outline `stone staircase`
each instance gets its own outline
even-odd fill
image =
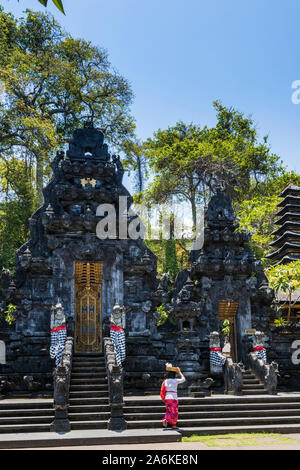
[[[240,397],[231,396],[196,398],[179,397],[179,418],[178,425],[180,433],[184,436],[195,434],[243,432],[260,432],[264,431],[275,432],[300,432],[300,393],[299,395],[273,396],[268,395]],[[124,412],[127,423],[127,429],[161,428],[162,424],[161,420],[165,412],[164,403],[158,399],[143,398],[125,398],[125,405]]]
[[[244,395],[266,395],[269,393],[268,392],[264,385],[256,376],[251,370],[246,370],[243,374],[243,386],[242,391]]]
[[[251,371],[246,371],[244,375],[244,396],[225,395],[200,397],[179,397],[179,431],[181,435],[238,432],[300,432],[300,394],[267,395],[263,386]],[[69,408],[69,417],[71,425],[71,431],[84,430],[101,430],[106,431],[110,413],[108,386],[106,375],[105,361],[103,355],[74,354],[73,358],[70,387]],[[7,400],[0,401],[0,432],[3,436],[10,433],[26,433],[49,432],[51,423],[55,417],[52,400]],[[165,412],[164,402],[158,397],[125,397],[124,415],[127,422],[127,430],[143,434],[149,430],[157,431],[162,428],[161,420]]]
[[[108,385],[107,380],[104,356],[99,354],[74,354],[73,358],[71,376],[68,414],[71,425],[71,430],[94,429],[107,429],[107,424],[110,414]]]
[[[19,401],[13,400],[4,400],[2,403],[0,400],[0,434],[15,433],[25,433],[50,431],[50,424],[54,418],[53,402],[51,400],[40,402],[36,400]]]
[[[74,354],[73,359],[71,377],[69,403],[69,417],[71,425],[71,430],[96,429],[107,429],[107,424],[110,414],[109,399],[105,363],[103,355],[86,355]],[[50,425],[54,418],[53,400],[47,400],[42,401],[34,400],[8,400],[0,401],[0,434],[17,433],[50,432]]]

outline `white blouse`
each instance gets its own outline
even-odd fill
[[[165,381],[165,385],[166,391],[165,400],[176,400],[178,399],[177,394],[177,388],[178,384],[185,382],[185,377],[178,379],[166,379]]]

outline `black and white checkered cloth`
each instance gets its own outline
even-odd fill
[[[110,330],[110,336],[114,344],[116,356],[117,363],[120,367],[122,366],[122,362],[125,360],[126,356],[125,334],[125,332],[123,331],[118,331]]]
[[[220,351],[210,351],[210,364],[214,366],[222,366],[225,364],[226,358]]]
[[[255,351],[254,349],[254,352],[258,358],[262,360],[266,365],[267,361],[266,349],[262,349],[264,350],[259,350]]]
[[[60,364],[64,352],[67,333],[65,328],[61,330],[52,332],[51,333],[50,358],[51,357],[52,359],[56,358],[56,367]]]

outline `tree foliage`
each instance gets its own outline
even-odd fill
[[[294,172],[287,171],[281,176],[276,178],[272,178],[260,185],[260,194],[248,199],[247,197],[244,201],[235,204],[237,216],[239,220],[240,228],[252,232],[252,237],[250,242],[251,246],[257,257],[263,261],[266,265],[270,263],[265,256],[270,252],[270,244],[273,239],[272,233],[275,229],[276,214],[277,210],[277,205],[280,201],[279,194],[288,184],[292,183],[296,185],[300,185],[300,176]]]
[[[108,140],[114,144],[121,144],[133,135],[134,125],[129,108],[133,95],[128,82],[112,68],[105,50],[81,39],[75,39],[64,31],[51,15],[26,10],[26,17],[17,19],[0,8],[0,79],[3,90],[0,108],[0,155],[7,160],[13,152],[21,157],[25,149],[35,160],[36,170],[36,183],[40,201],[42,201],[42,188],[47,172],[49,159],[55,148],[64,144],[65,138],[89,116],[93,119],[95,126],[103,129]]]
[[[282,308],[286,306],[288,310],[287,321],[290,321],[292,308],[294,304],[299,303],[300,295],[296,295],[296,298],[293,298],[293,294],[298,290],[300,290],[300,260],[295,262],[289,263],[284,265],[280,264],[271,267],[266,270],[266,274],[268,278],[270,287],[273,288],[275,293],[277,297],[277,302]],[[278,298],[279,294],[284,294],[285,296],[284,302],[280,302],[280,299]]]
[[[260,188],[269,179],[280,176],[284,171],[279,157],[271,153],[266,136],[260,141],[253,121],[234,109],[222,106],[219,102],[214,102],[217,118],[217,124],[213,128],[180,122],[175,125],[164,130],[159,129],[154,135],[145,142],[145,156],[154,175],[153,181],[146,193],[147,199],[156,202],[165,202],[174,197],[178,200],[188,202],[191,207],[194,225],[196,225],[196,204],[201,203],[206,204],[209,197],[219,185],[226,187],[234,201],[242,201],[260,194]]]
[[[62,0],[52,0],[52,1],[57,8],[64,14],[65,14],[64,8],[63,5]],[[42,5],[46,7],[48,3],[48,0],[38,0]]]
[[[9,161],[4,161],[0,162],[0,186],[1,190],[0,213],[0,266],[4,266],[10,269],[14,269],[15,255],[16,250],[29,239],[29,219],[37,206],[37,195],[33,183],[33,177],[29,162],[25,163],[12,156]]]
[[[0,208],[0,265],[10,268],[14,267],[15,251],[29,238],[28,220],[37,207],[43,202],[42,189],[52,173],[49,163],[58,148],[64,149],[67,139],[77,127],[81,127],[87,118],[93,119],[94,126],[103,130],[107,140],[117,151],[122,149],[123,144],[133,137],[135,125],[129,110],[133,95],[130,85],[112,66],[106,50],[81,39],[76,39],[64,31],[57,21],[49,14],[27,10],[22,18],[17,18],[0,7]]]

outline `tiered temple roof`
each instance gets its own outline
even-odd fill
[[[278,218],[275,224],[279,226],[271,235],[277,236],[274,241],[270,243],[270,246],[276,250],[266,256],[275,264],[285,264],[294,261],[300,260],[300,187],[290,184],[278,195],[283,199],[278,205],[279,209],[276,214]]]

